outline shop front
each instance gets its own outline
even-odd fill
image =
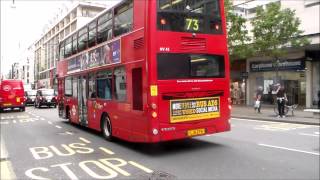
[[[279,83],[284,85],[288,100],[288,105],[297,104],[301,106],[305,106],[306,102],[306,69],[305,58],[298,59],[283,59],[275,61],[271,60],[261,61],[249,61],[247,65],[249,66],[248,87],[247,89],[249,98],[247,98],[247,104],[253,104],[255,94],[258,88],[261,87],[263,88],[263,92],[262,103],[271,105],[275,103],[275,96],[278,82]]]
[[[245,102],[246,96],[246,86],[248,75],[248,74],[246,71],[246,60],[235,60],[231,62],[231,68],[230,95],[232,102],[232,104],[239,104],[243,105],[246,104],[246,100]]]

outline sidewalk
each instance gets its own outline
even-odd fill
[[[320,118],[319,113],[316,117],[312,112],[306,112],[299,108],[294,111],[294,116],[291,115],[291,112],[288,112],[288,115],[284,118],[277,118],[277,117],[274,112],[273,106],[262,106],[260,114],[255,112],[253,107],[251,106],[237,105],[233,105],[232,108],[231,113],[231,117],[234,118],[241,118],[258,120],[267,121],[283,122],[290,123],[295,123],[313,125],[320,125]]]

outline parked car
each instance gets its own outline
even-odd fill
[[[30,104],[34,105],[35,100],[37,91],[35,90],[27,90],[29,91],[25,91],[25,96],[26,102],[25,100],[26,105]]]
[[[5,109],[11,108],[9,109],[13,110],[15,108],[19,108],[21,112],[22,111],[25,111],[25,104],[24,91],[23,82],[20,80],[3,80],[1,81],[0,82],[0,112],[1,112]]]
[[[36,95],[36,97],[34,105],[36,108],[40,108],[41,106],[45,105],[49,107],[53,106],[55,109],[57,105],[57,100],[55,91],[53,90],[55,89],[38,89]]]

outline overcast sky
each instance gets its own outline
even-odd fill
[[[1,10],[1,72],[6,75],[9,70],[11,65],[15,62],[19,62],[22,55],[29,46],[34,42],[41,37],[45,25],[49,23],[49,20],[53,20],[53,17],[59,12],[59,8],[70,7],[78,1],[66,0],[15,0],[13,8],[13,0],[0,0]],[[120,0],[95,0],[95,2],[104,3],[113,3]]]

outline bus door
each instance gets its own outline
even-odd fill
[[[94,73],[90,73],[88,77],[88,96],[87,107],[88,111],[87,112],[88,116],[87,116],[89,124],[87,125],[91,128],[98,129],[100,128],[100,126],[97,120],[96,122],[97,116],[97,111],[95,105],[97,103],[96,100],[97,96],[96,89],[96,82],[95,75]]]
[[[86,84],[87,84],[86,80],[86,76],[79,76],[78,81],[78,105],[79,111],[78,109],[79,115],[79,121],[80,125],[86,126],[88,125],[87,116],[87,104],[86,106],[87,100],[87,91]]]

